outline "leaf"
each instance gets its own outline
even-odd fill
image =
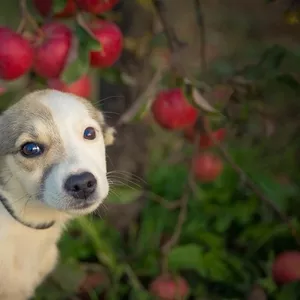
[[[87,73],[89,69],[89,52],[85,50],[88,50],[86,49],[79,49],[78,56],[75,60],[66,66],[61,76],[62,81],[67,84],[70,84],[80,79],[83,75],[87,74]]]
[[[64,10],[65,6],[66,8],[67,2],[69,0],[53,0],[52,3],[52,9],[54,14],[59,13]]]
[[[192,86],[189,82],[185,82],[183,91],[187,99],[190,103],[191,104],[197,108],[201,109],[202,110],[205,112],[212,113],[216,114],[217,112],[219,115],[219,111],[214,108],[201,94],[196,87]]]
[[[19,100],[18,97],[19,91],[11,90],[7,90],[2,94],[0,96],[0,111],[3,111],[9,107],[10,105]]]
[[[219,113],[216,109],[212,107],[209,103],[200,93],[196,88],[193,88],[192,94],[193,98],[194,101],[197,106],[203,110],[207,112],[218,113]]]
[[[76,24],[75,27],[75,33],[81,45],[87,46],[85,47],[90,50],[99,51],[102,49],[101,44],[94,34],[90,31],[84,28],[78,24]]]
[[[123,187],[114,187],[113,191],[108,197],[106,201],[109,203],[115,203],[124,204],[129,203],[136,200],[141,194],[143,191],[139,189],[125,187],[121,186]]]
[[[109,83],[117,83],[121,84],[123,82],[120,70],[116,68],[111,67],[109,68],[108,68],[100,70],[99,75],[100,73],[100,77]]]
[[[193,270],[202,273],[204,269],[200,268],[204,265],[204,253],[203,248],[196,244],[186,244],[188,245],[176,246],[178,247],[172,249],[168,256],[168,260],[169,268],[173,270],[174,271],[189,270]]]
[[[283,286],[280,291],[275,294],[277,294],[275,298],[277,300],[286,300],[299,299],[300,282],[292,282],[294,283],[290,283]]]
[[[86,219],[86,217],[79,217],[81,218],[77,218],[76,222],[89,238],[90,241],[93,246],[96,255],[99,262],[103,263],[112,270],[116,271],[115,270],[116,266],[116,259],[115,255],[116,253],[112,250],[112,246],[109,239],[104,239],[103,236],[100,239],[100,232],[99,228],[97,228]]]
[[[256,182],[257,186],[259,186],[263,193],[270,199],[276,203],[276,204],[281,210],[286,211],[288,203],[288,199],[297,193],[297,190],[292,186],[279,184],[276,180],[259,170],[255,171],[257,172],[252,172],[251,176],[252,180]]]
[[[268,71],[276,69],[278,69],[286,54],[286,49],[278,45],[274,45],[274,46],[267,49],[263,54],[259,63],[259,65]]]
[[[150,46],[155,47],[153,48],[159,47],[168,48],[168,42],[166,36],[164,32],[161,32],[157,33],[157,34],[153,36],[152,40],[150,42]]]
[[[59,264],[61,265],[58,265],[51,277],[61,288],[63,290],[67,292],[73,292],[77,291],[79,286],[81,282],[84,278],[85,276],[85,272],[77,265],[63,264]]]
[[[75,28],[76,36],[77,39],[74,39],[72,47],[70,56],[73,56],[71,62],[67,64],[61,76],[62,81],[69,84],[76,81],[88,72],[89,68],[90,57],[90,50],[101,50],[101,46],[98,40],[94,37],[81,26],[77,24]]]

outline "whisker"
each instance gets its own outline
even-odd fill
[[[131,180],[128,180],[126,181],[121,178],[115,177],[117,178],[111,178],[107,179],[113,184],[111,185],[122,185],[127,186],[132,188],[141,189],[142,187],[142,185],[135,182]]]
[[[125,99],[125,96],[123,95],[112,95],[114,96],[109,96],[102,99],[97,99],[99,100],[94,101],[95,105],[98,105],[103,103],[104,101],[112,99]]]
[[[129,175],[129,176],[146,184],[146,182],[142,177],[138,176],[137,175],[127,171],[121,170],[114,170],[107,173],[108,176],[112,174],[114,175],[115,174],[122,175],[126,176],[124,175]]]

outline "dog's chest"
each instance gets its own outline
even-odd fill
[[[22,227],[21,225],[13,228],[8,231],[0,230],[0,241],[1,245],[0,250],[0,276],[2,279],[0,283],[0,299],[3,299],[15,297],[17,299],[28,299],[24,297],[29,297],[36,287],[53,268],[57,259],[57,252],[56,243],[60,235],[60,228],[54,228],[39,231]]]

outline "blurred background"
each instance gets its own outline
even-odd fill
[[[95,214],[71,222],[60,242],[61,257],[57,268],[39,288],[34,300],[94,299],[231,300],[300,300],[299,150],[300,145],[300,1],[286,0],[97,0],[39,0],[0,1],[0,26],[11,28],[11,40],[26,39],[34,53],[26,57],[18,43],[3,39],[0,30],[0,107],[2,111],[31,90],[48,87],[70,92],[88,98],[105,113],[107,122],[118,130],[115,144],[107,148],[107,161],[111,191],[108,198]],[[15,67],[3,64],[3,54],[8,49]],[[66,26],[71,32],[71,41],[65,42],[60,26]],[[15,75],[9,75],[9,68],[15,68]],[[46,29],[50,22],[56,29]],[[62,55],[61,60],[54,57]]]

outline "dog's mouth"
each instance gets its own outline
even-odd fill
[[[70,204],[70,209],[73,210],[78,210],[87,209],[97,205],[98,204],[99,206],[101,202],[99,200],[93,199],[89,199],[89,200],[78,202],[80,203],[75,203],[71,205]]]
[[[91,213],[97,209],[100,206],[104,199],[101,199],[97,197],[90,197],[85,200],[80,201],[76,201],[76,199],[70,203],[66,209],[66,211],[72,215],[85,215]]]

